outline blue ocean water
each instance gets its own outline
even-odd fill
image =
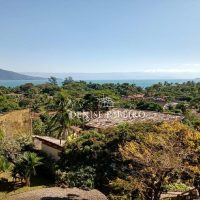
[[[86,82],[99,83],[99,84],[108,83],[125,83],[136,84],[136,85],[144,88],[160,82],[163,83],[166,81],[169,83],[181,83],[189,81],[193,81],[197,82],[199,80],[191,79],[168,79],[164,80],[163,78],[162,80],[156,79],[158,80],[154,79],[156,80],[86,80]],[[40,84],[48,82],[48,80],[0,80],[0,86],[13,87],[19,86],[26,83]],[[59,79],[58,82],[59,85],[61,85],[63,81],[64,80]]]

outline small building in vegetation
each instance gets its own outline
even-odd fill
[[[65,140],[60,140],[52,137],[46,136],[42,136],[34,135],[33,137],[33,141],[35,149],[40,150],[44,152],[55,160],[59,160],[59,154],[63,149],[65,142]]]

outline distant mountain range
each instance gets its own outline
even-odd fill
[[[200,72],[198,73],[182,72],[178,73],[166,72],[120,72],[100,73],[64,73],[66,72],[60,73],[53,73],[29,72],[24,72],[24,74],[32,76],[39,76],[47,78],[51,76],[55,76],[55,77],[63,79],[66,77],[70,76],[75,80],[156,80],[154,79],[159,80],[178,79],[195,79],[200,76]]]
[[[41,80],[46,79],[41,77],[35,76],[31,76],[18,73],[14,72],[1,69],[0,70],[0,80]]]
[[[18,73],[1,69],[0,70],[0,80],[45,80],[51,76],[55,76],[59,79],[63,79],[69,76],[70,76],[75,80],[156,80],[154,79],[158,80],[179,79],[192,79],[196,81],[200,81],[200,78],[196,78],[196,77],[200,77],[200,73],[174,73],[164,72],[160,73],[156,72],[157,73],[151,72],[120,72],[100,73],[50,73],[30,72]]]

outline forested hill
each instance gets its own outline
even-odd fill
[[[14,72],[1,69],[0,70],[0,80],[39,80],[44,78],[39,77],[29,76],[21,74]]]

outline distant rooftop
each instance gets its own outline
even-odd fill
[[[151,111],[147,111],[128,109],[113,109],[110,111],[108,111],[102,114],[98,117],[94,119],[92,119],[85,125],[89,128],[105,129],[106,128],[119,125],[119,124],[127,122],[129,123],[140,122],[148,121],[155,122],[164,122],[162,121],[168,122],[181,121],[184,117],[180,115],[174,115],[156,112]]]

